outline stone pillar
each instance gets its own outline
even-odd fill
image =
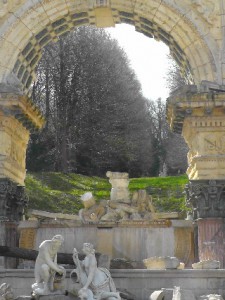
[[[10,88],[0,84],[0,220],[1,224],[0,235],[0,244],[13,247],[18,246],[17,224],[22,218],[27,201],[24,188],[24,183],[26,172],[25,162],[26,156],[26,152],[30,131],[41,128],[44,121],[36,107],[31,102],[27,97],[21,96],[19,92],[9,92]],[[16,261],[13,259],[0,259],[0,266],[4,267],[11,268],[16,266]]]
[[[129,173],[115,172],[108,171],[106,174],[106,175],[109,179],[109,183],[110,182],[112,186],[110,196],[110,200],[118,202],[129,203],[131,202],[130,198],[128,186],[129,184]]]
[[[198,225],[198,249],[200,261],[207,257],[216,259],[220,261],[222,267],[224,267],[224,256],[225,254],[223,234],[223,224],[225,217],[225,108],[225,93],[206,92],[198,93],[196,87],[193,86],[185,91],[179,91],[168,100],[167,107],[167,114],[168,120],[173,131],[181,133],[189,146],[188,161],[189,166],[187,172],[189,179],[189,183],[186,188],[187,201],[187,205],[193,209],[193,215]]]

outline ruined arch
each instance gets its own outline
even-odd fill
[[[9,178],[24,186],[25,170],[25,154],[30,130],[41,128],[44,122],[40,114],[29,99],[29,88],[35,77],[35,68],[42,55],[42,48],[51,41],[55,41],[61,35],[80,25],[91,25],[99,27],[109,27],[119,23],[127,23],[135,26],[136,30],[151,38],[163,41],[168,45],[173,56],[182,68],[183,72],[191,72],[195,85],[184,92],[173,97],[168,102],[168,120],[172,129],[184,135],[190,147],[189,157],[190,165],[188,171],[189,179],[210,178],[211,175],[207,168],[215,169],[220,166],[220,172],[214,172],[213,179],[222,179],[225,172],[225,164],[220,164],[214,153],[213,162],[200,165],[204,169],[201,173],[198,165],[207,151],[211,153],[211,147],[208,151],[197,145],[192,132],[199,132],[200,128],[194,129],[194,124],[224,124],[219,120],[215,122],[193,122],[188,117],[208,117],[214,114],[218,118],[223,116],[223,93],[225,89],[225,45],[224,41],[225,23],[224,13],[225,9],[220,1],[208,0],[59,0],[0,0],[0,84],[2,132],[9,132],[3,137],[7,142],[10,140],[9,146],[0,146],[3,161],[0,170],[0,178]],[[26,130],[26,141],[20,141],[24,130]],[[218,97],[209,93],[222,93]],[[222,143],[223,138],[219,137],[217,143]],[[202,156],[198,154],[202,151]]]
[[[79,25],[94,25],[100,27],[106,27],[113,26],[118,23],[126,23],[134,25],[136,30],[151,38],[163,41],[169,46],[172,55],[182,68],[183,72],[191,71],[195,84],[200,85],[202,81],[207,81],[222,84],[221,71],[218,65],[219,49],[216,44],[218,41],[214,40],[208,28],[211,21],[219,17],[216,6],[211,7],[203,13],[197,4],[192,3],[196,1],[160,1],[156,0],[142,1],[85,0],[57,0],[51,1],[27,0],[17,0],[15,4],[11,0],[5,1],[1,0],[2,13],[2,24],[0,28],[0,57],[4,58],[0,65],[0,82],[7,84],[19,84],[24,94],[28,93],[29,87],[35,77],[35,68],[41,57],[41,49],[52,40],[56,40],[58,36],[64,34]]]
[[[216,218],[225,218],[225,198],[222,192],[225,188],[225,120],[225,5],[223,0],[46,0],[0,0],[0,209],[0,219],[13,221],[16,228],[16,222],[20,219],[23,212],[23,206],[26,201],[23,192],[24,181],[26,172],[25,162],[26,150],[30,131],[42,127],[44,122],[40,114],[29,99],[29,87],[35,77],[35,67],[41,57],[41,50],[47,43],[77,26],[90,24],[99,27],[109,27],[119,23],[127,23],[135,26],[136,30],[151,38],[161,40],[169,46],[172,54],[181,66],[184,72],[191,71],[195,85],[184,89],[172,95],[168,100],[168,108],[167,115],[171,128],[175,131],[183,134],[189,146],[190,150],[188,155],[189,165],[187,172],[190,182],[187,188],[187,199],[189,204],[193,206],[197,215],[204,218],[204,224],[199,226],[199,236],[203,234],[209,224],[216,233],[222,225]],[[218,253],[225,253],[223,240],[218,242]],[[209,223],[207,218],[215,218],[214,224]],[[207,202],[207,206],[203,207],[202,203]],[[5,237],[4,227],[1,234]]]

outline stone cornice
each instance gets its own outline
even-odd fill
[[[18,121],[22,123],[24,127],[28,129],[30,131],[38,130],[42,128],[45,122],[39,110],[31,101],[28,97],[23,96],[12,93],[1,93],[0,91],[0,109],[4,111],[7,114],[13,115]]]
[[[194,92],[194,88],[190,89],[192,90],[184,92],[183,94],[179,93],[172,96],[168,98],[167,103],[167,118],[171,128],[174,132],[181,133],[183,126],[184,118],[192,116],[197,117],[212,116],[214,117],[225,116],[225,92],[217,93],[219,92]]]

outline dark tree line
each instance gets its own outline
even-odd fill
[[[46,125],[41,133],[32,135],[27,156],[27,167],[29,171],[50,171],[73,172],[89,175],[104,176],[107,170],[129,172],[130,176],[145,176],[158,175],[163,163],[168,159],[168,143],[170,139],[170,134],[165,119],[165,105],[160,99],[156,102],[150,101],[143,97],[140,85],[125,53],[119,46],[116,40],[112,39],[103,29],[97,29],[93,27],[80,27],[55,43],[50,44],[43,50],[43,56],[37,68],[37,78],[33,86],[33,100],[42,111],[46,119]],[[179,165],[176,169],[182,169]]]

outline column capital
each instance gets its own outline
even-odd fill
[[[0,221],[8,221],[17,222],[21,220],[24,213],[24,209],[27,205],[28,201],[27,197],[25,193],[25,188],[21,186],[20,186],[8,179],[0,179]]]
[[[205,218],[225,218],[225,180],[192,180],[187,184],[185,189],[187,206],[192,208],[194,213],[194,219]]]
[[[212,91],[204,92],[199,92],[193,87],[190,88],[177,93],[168,99],[167,106],[167,116],[171,129],[176,132],[182,134],[189,147],[188,158],[188,166],[187,173],[190,180],[208,180],[212,179],[217,180],[221,180],[225,178],[225,92]]]

